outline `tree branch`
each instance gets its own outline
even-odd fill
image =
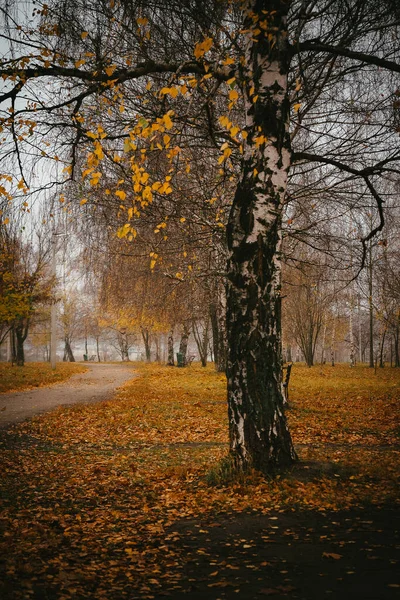
[[[356,60],[363,63],[377,66],[391,71],[400,73],[400,64],[396,62],[361,52],[353,51],[341,46],[334,46],[317,41],[310,41],[302,42],[293,47],[292,51],[294,55],[299,51],[306,51],[325,52],[335,56],[341,56]]]

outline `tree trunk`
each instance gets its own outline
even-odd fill
[[[96,349],[98,361],[100,363],[101,361],[99,345],[99,338],[97,335],[96,340]]]
[[[15,361],[17,366],[24,366],[25,361],[24,354],[24,343],[26,339],[28,334],[29,324],[29,319],[20,319],[17,324],[14,328],[15,338]]]
[[[173,330],[172,328],[168,334],[168,339],[167,343],[168,347],[168,351],[167,366],[174,366],[174,347],[173,334]]]
[[[349,326],[349,332],[350,354],[350,367],[354,367],[355,365],[355,346],[354,342],[353,325],[353,295],[351,291],[350,299],[350,303]]]
[[[358,333],[359,353],[359,359],[360,365],[363,361],[362,348],[362,331],[361,310],[361,301],[360,294],[358,294]]]
[[[217,372],[225,373],[227,369],[228,342],[226,316],[227,312],[226,299],[226,294],[224,290],[221,290],[219,296],[219,301],[217,307],[218,331],[218,358],[216,361],[216,368]]]
[[[118,331],[118,340],[121,354],[121,358],[123,362],[129,362],[129,351],[127,333],[125,329]]]
[[[211,320],[212,337],[213,353],[213,357],[216,369],[217,369],[217,366],[219,358],[219,332],[217,312],[217,308],[215,303],[211,303],[209,307],[210,318]]]
[[[331,346],[330,350],[331,360],[331,366],[335,367],[335,347],[336,327],[336,319],[334,313],[333,315],[332,327],[331,338]]]
[[[154,341],[156,350],[155,361],[158,363],[160,363],[160,339],[159,335],[155,335],[154,337]]]
[[[369,317],[369,339],[370,343],[369,362],[369,367],[374,369],[374,342],[373,338],[374,330],[373,300],[373,275],[372,252],[372,241],[370,241],[369,254]]]
[[[190,327],[186,324],[183,325],[183,330],[180,342],[179,351],[183,358],[183,364],[186,365],[187,361],[187,353],[188,341],[190,333]]]
[[[291,363],[292,361],[292,350],[291,346],[288,346],[286,350],[286,362]]]
[[[209,340],[209,335],[210,319],[208,316],[203,322],[203,328],[201,332],[199,329],[198,324],[194,318],[192,324],[192,329],[198,350],[200,358],[201,364],[203,367],[207,367],[207,360]]]
[[[321,365],[324,365],[325,363],[325,347],[326,339],[327,323],[326,312],[324,315],[323,333],[322,340],[321,359]]]
[[[400,337],[400,312],[399,314],[399,318],[397,322],[397,324],[394,335],[394,355],[395,367],[400,367],[400,343],[399,345]]]
[[[380,368],[384,368],[385,364],[384,355],[384,349],[386,334],[387,330],[386,328],[383,330],[381,343],[380,348],[380,355],[379,366]]]
[[[142,327],[141,327],[141,331],[144,344],[145,348],[145,351],[146,361],[149,362],[151,361],[151,347],[150,334],[148,330]]]
[[[16,362],[17,356],[16,349],[17,345],[16,340],[15,326],[13,325],[10,330],[10,352],[11,356],[10,361],[13,366]]]
[[[283,409],[281,339],[281,217],[290,164],[289,109],[287,90],[288,54],[286,20],[287,3],[282,0],[272,0],[268,3],[255,1],[248,2],[247,6],[258,19],[254,21],[246,19],[245,28],[249,30],[244,66],[246,85],[246,122],[247,138],[241,177],[234,198],[227,229],[229,257],[228,264],[227,307],[228,357],[227,371],[228,381],[228,406],[231,453],[237,469],[243,471],[254,468],[268,474],[276,467],[291,464],[296,458]],[[266,22],[266,28],[253,32],[259,21]]]
[[[67,336],[64,341],[65,341],[64,356],[63,361],[75,362],[75,359],[72,350],[69,338]]]

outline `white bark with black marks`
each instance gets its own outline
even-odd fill
[[[277,0],[266,6],[265,2],[248,2],[247,7],[269,25],[255,36],[252,31],[253,19],[246,22],[249,31],[243,72],[246,88],[246,127],[248,135],[245,148],[242,176],[235,194],[228,225],[228,245],[229,253],[227,296],[228,362],[228,406],[230,429],[230,446],[237,468],[242,471],[253,467],[267,473],[277,466],[290,464],[296,458],[283,410],[281,338],[281,219],[290,162],[289,107],[287,90],[288,55],[286,21],[287,3]]]

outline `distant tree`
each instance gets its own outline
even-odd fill
[[[51,293],[51,279],[49,275],[47,261],[48,253],[39,240],[36,248],[29,244],[23,242],[18,235],[5,226],[0,227],[0,327],[2,337],[0,343],[10,331],[11,336],[12,360],[19,366],[23,366],[25,361],[24,348],[24,343],[27,338],[32,320],[37,312],[49,301]]]

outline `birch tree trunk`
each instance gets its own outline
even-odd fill
[[[289,107],[287,92],[287,75],[289,62],[286,21],[287,3],[282,0],[273,0],[268,3],[254,0],[247,3],[248,16],[244,27],[249,30],[243,73],[245,83],[247,136],[241,177],[234,198],[227,229],[228,246],[227,323],[228,351],[227,371],[228,381],[228,407],[231,451],[236,467],[240,471],[255,468],[267,474],[276,467],[292,463],[296,458],[283,409],[281,338],[281,292],[280,281],[281,259],[281,216],[290,164]]]
[[[351,290],[350,295],[350,303],[349,326],[349,332],[350,354],[350,367],[354,367],[355,365],[355,346],[354,342],[353,323],[353,312],[354,308],[353,301],[353,293]]]
[[[213,355],[213,359],[215,363],[215,367],[218,371],[219,349],[219,333],[217,312],[217,308],[215,302],[212,302],[209,307],[209,311],[211,323],[212,337]]]
[[[335,348],[336,328],[336,317],[334,313],[333,315],[332,322],[331,343],[330,353],[331,357],[331,366],[335,367]]]
[[[321,359],[321,365],[325,365],[325,345],[326,341],[327,321],[327,317],[325,312],[323,319],[323,331],[322,340]]]
[[[400,346],[399,342],[400,338],[400,313],[399,311],[397,318],[397,322],[394,337],[394,347],[395,363],[395,367],[400,367]]]
[[[187,353],[188,341],[190,333],[190,328],[191,327],[184,323],[180,342],[179,351],[179,353],[182,354],[184,366],[187,362]]]
[[[227,307],[226,290],[220,290],[217,307],[218,329],[218,359],[216,363],[216,370],[219,372],[226,372],[227,368],[228,340],[227,335],[227,325],[226,321]]]
[[[96,336],[96,349],[98,361],[100,364],[101,360],[100,354],[99,341],[99,336]]]
[[[374,368],[374,318],[373,295],[373,272],[372,249],[372,239],[369,246],[369,260],[368,271],[369,279],[368,283],[369,287],[369,297],[368,299],[369,307],[369,366],[370,368]]]
[[[168,348],[167,363],[168,366],[174,366],[174,346],[173,335],[173,331],[172,328],[168,334],[168,339],[167,344]]]

